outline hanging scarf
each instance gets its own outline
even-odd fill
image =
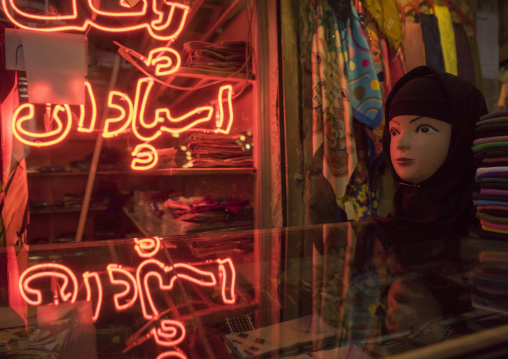
[[[347,69],[346,73],[349,86],[350,99],[354,118],[369,126],[376,127],[381,123],[383,116],[382,90],[378,79],[368,41],[359,17],[358,13],[352,4],[352,13],[350,18],[345,22],[339,21],[339,26],[343,50],[347,50],[345,55],[346,59]]]
[[[454,31],[452,23],[451,15],[448,7],[435,4],[434,7],[435,15],[437,19],[441,43],[444,61],[446,72],[456,75],[458,74],[457,65],[457,57],[455,39]]]
[[[320,0],[317,3],[317,30],[313,38],[312,61],[313,97],[313,152],[315,156],[323,150],[323,174],[333,187],[337,198],[343,198],[346,188],[357,161],[353,130],[353,119],[349,100],[347,83],[344,74],[344,61],[336,17],[326,1]]]
[[[476,121],[487,112],[485,101],[479,90],[469,82],[453,75],[437,71],[427,66],[422,66],[414,69],[401,78],[394,87],[387,100],[386,107],[386,118],[389,119],[391,103],[396,93],[410,80],[417,77],[430,75],[435,77],[444,88],[448,97],[451,113],[450,123],[452,130],[448,155],[441,167],[430,177],[417,185],[405,185],[395,172],[394,178],[401,183],[398,187],[394,196],[393,211],[387,218],[377,218],[379,223],[398,237],[406,241],[427,239],[431,236],[443,237],[447,238],[460,236],[466,234],[470,225],[474,223],[475,212],[472,199],[474,186],[475,164],[472,149]],[[390,147],[391,135],[389,129],[389,122],[387,119],[383,139],[383,145],[387,158],[390,159]],[[391,160],[388,163],[391,168]]]

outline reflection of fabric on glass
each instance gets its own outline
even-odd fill
[[[482,251],[479,256],[480,262],[474,268],[472,272],[472,304],[476,308],[508,315],[508,252],[498,250],[496,251]]]
[[[231,201],[223,200],[215,200],[209,197],[178,197],[169,199],[164,202],[165,211],[162,216],[162,221],[161,228],[163,236],[182,234],[197,233],[231,230],[251,229],[253,225],[253,213],[250,201],[246,200]]]
[[[247,43],[243,42],[227,42],[219,44],[197,41],[192,41],[184,44],[184,48],[188,54],[186,61],[187,66],[194,68],[228,71],[236,71],[248,66],[249,73],[252,71],[251,62],[247,63],[248,49]]]
[[[253,167],[253,141],[251,133],[235,135],[205,134],[198,133],[190,135],[187,141],[186,152],[187,163],[182,167],[195,167]]]
[[[306,316],[304,317],[245,332],[226,335],[224,338],[229,347],[241,358],[248,358],[253,356],[273,354],[275,356],[282,355],[294,355],[321,349],[334,342],[339,333],[338,329],[332,327],[326,323],[318,316]]]

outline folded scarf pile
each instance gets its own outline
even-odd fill
[[[479,166],[476,172],[475,180],[474,203],[476,207],[476,215],[481,225],[479,232],[480,237],[490,239],[508,239],[508,112],[499,112],[482,116],[476,125],[475,134],[472,150]]]
[[[191,41],[184,44],[184,48],[188,54],[185,64],[189,67],[203,69],[234,72],[252,72],[249,51],[249,44],[243,41],[233,42],[225,42],[217,44],[199,41]]]

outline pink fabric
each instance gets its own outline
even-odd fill
[[[404,23],[404,34],[402,44],[402,46],[406,71],[410,71],[412,69],[421,65],[425,65],[425,61],[424,44],[423,40],[421,24],[406,20]]]
[[[480,222],[483,226],[495,229],[503,230],[504,231],[508,231],[508,225],[496,224],[497,223],[488,222],[484,220],[481,220]]]

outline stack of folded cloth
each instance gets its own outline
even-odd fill
[[[236,135],[232,135],[209,133],[192,133],[187,140],[186,153],[187,162],[182,167],[187,168],[192,167],[196,168],[211,167],[229,167],[246,168],[253,167],[253,140],[251,131]]]
[[[479,166],[477,170],[475,180],[474,203],[476,207],[476,215],[480,222],[481,226],[478,231],[480,237],[490,239],[508,239],[508,112],[499,112],[482,116],[476,125],[475,138],[472,149]]]
[[[233,72],[252,72],[251,65],[249,59],[249,50],[248,43],[243,41],[233,42],[225,42],[218,44],[211,43],[200,41],[191,41],[184,44],[184,48],[188,54],[186,61],[188,67],[203,69],[224,71]]]

